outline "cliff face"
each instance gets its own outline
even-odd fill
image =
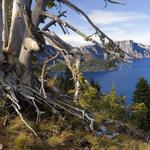
[[[94,56],[98,58],[103,59],[105,56],[102,48],[96,45],[89,45],[87,46],[81,47],[80,49],[82,53],[88,55],[89,53],[90,56]]]
[[[133,42],[135,41],[130,40],[128,41],[122,41],[116,42],[122,50],[126,52],[132,56],[134,56],[138,58],[150,58],[150,46],[145,45],[137,43]]]
[[[150,58],[150,46],[145,45],[137,43],[131,40],[127,40],[129,41],[117,41],[116,44],[124,51],[130,55],[138,58]],[[103,49],[101,47],[95,46],[90,45],[90,46],[81,47],[81,52],[82,50],[83,54],[91,54],[97,57],[98,58],[103,59],[101,58],[106,58],[106,54],[104,54]]]

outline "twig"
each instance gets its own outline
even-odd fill
[[[44,87],[44,77],[46,65],[51,61],[55,60],[60,54],[58,51],[55,56],[48,58],[44,63],[42,68],[42,72],[40,78],[41,76],[41,90],[39,91],[42,91],[45,98],[47,97],[46,94]]]
[[[56,23],[56,21],[52,20],[52,21],[45,25],[42,29],[42,31],[46,31],[48,28]],[[64,14],[68,11],[65,11],[63,12],[57,16],[59,18],[66,15]]]

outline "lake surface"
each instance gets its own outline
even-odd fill
[[[115,86],[117,93],[117,95],[122,95],[126,96],[127,105],[128,104],[132,102],[133,91],[135,90],[135,86],[137,82],[140,77],[144,77],[150,84],[150,59],[146,58],[148,59],[143,59],[136,61],[135,61],[131,64],[122,64],[118,70],[114,71],[96,72],[88,72],[84,73],[85,78],[89,80],[92,79],[93,79],[99,83],[101,87],[101,91],[104,93],[108,93],[111,89],[112,85]]]

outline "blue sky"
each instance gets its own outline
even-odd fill
[[[105,4],[103,0],[71,0],[71,3],[72,2],[84,10],[97,26],[106,33],[107,33],[108,36],[114,40],[132,40],[145,44],[149,44],[150,46],[150,27],[149,29],[150,23],[150,0],[121,0],[128,6],[115,5],[109,4],[107,8],[103,8]],[[88,35],[93,33],[92,29],[85,20],[84,18],[72,11],[64,7],[63,10],[67,10],[67,18],[63,18],[67,21],[73,24],[82,31]],[[87,44],[82,37],[78,36],[70,31],[71,35],[63,35],[63,34],[59,27],[53,27],[52,30],[55,29],[58,34],[65,40],[75,46],[78,46]]]

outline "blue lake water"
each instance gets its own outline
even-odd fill
[[[96,72],[88,72],[84,73],[86,79],[91,80],[89,79],[93,79],[99,83],[101,87],[101,91],[105,93],[108,93],[111,89],[112,85],[115,86],[117,93],[117,95],[122,95],[126,96],[126,100],[127,104],[131,103],[132,101],[133,91],[135,90],[135,86],[137,82],[140,77],[144,77],[150,84],[150,59],[140,59],[142,60],[135,61],[131,64],[125,64],[121,65],[120,69],[119,69],[115,71]]]

